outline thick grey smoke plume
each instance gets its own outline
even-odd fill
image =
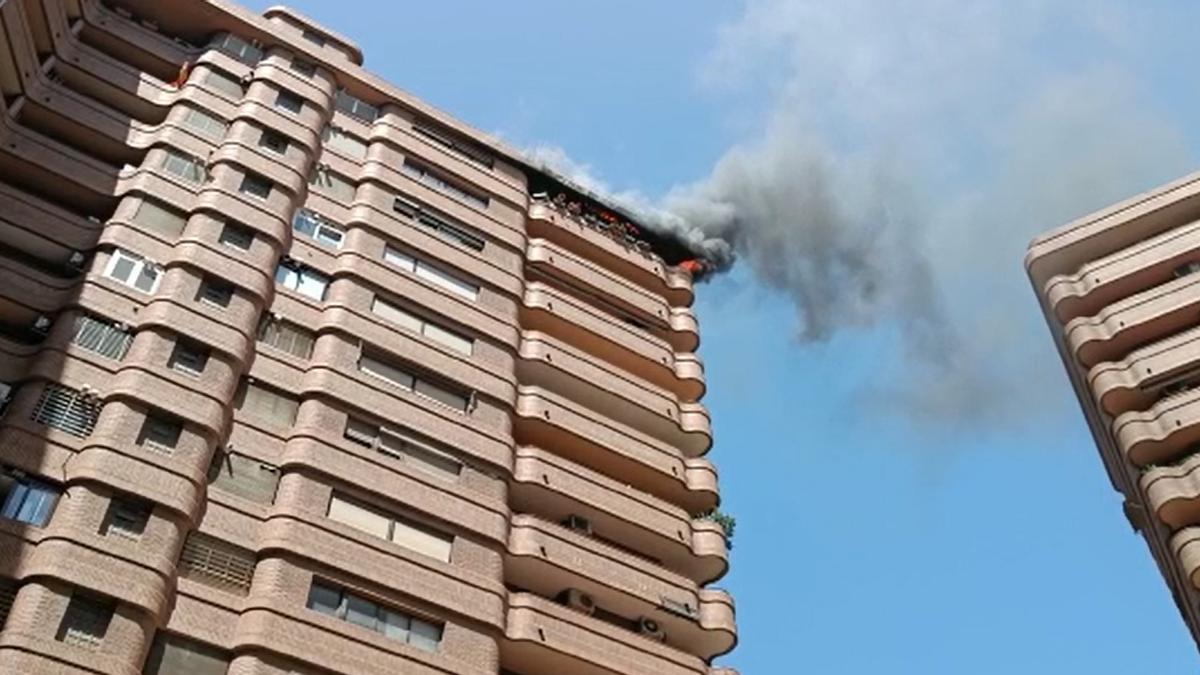
[[[1045,404],[1038,396],[1062,384],[1020,262],[1030,236],[1183,173],[1189,164],[1185,138],[1169,112],[1147,98],[1131,65],[1149,61],[1140,51],[1164,38],[1142,33],[1159,22],[1140,6],[1100,1],[1047,3],[1030,0],[917,0],[905,3],[750,0],[741,18],[725,28],[702,77],[713,92],[760,113],[759,129],[727,151],[706,174],[655,199],[610,189],[556,149],[536,149],[534,158],[640,213],[647,225],[679,234],[693,249],[724,267],[737,260],[764,288],[785,295],[795,307],[796,333],[804,341],[832,339],[847,328],[877,330],[896,338],[892,357],[863,398],[921,419],[966,424],[1020,418]]]

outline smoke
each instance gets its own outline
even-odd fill
[[[830,340],[849,329],[873,329],[897,338],[893,356],[862,400],[925,421],[973,426],[1022,418],[1046,404],[1039,396],[1064,379],[1049,358],[1049,342],[1021,266],[1024,245],[1035,234],[1185,172],[1191,156],[1186,138],[1169,109],[1140,86],[1149,46],[1170,38],[1149,29],[1163,23],[1146,9],[1109,2],[922,0],[904,3],[749,0],[741,17],[723,29],[714,53],[700,75],[707,88],[739,110],[758,110],[757,130],[725,152],[706,175],[676,187],[658,199],[614,190],[556,148],[534,148],[535,159],[639,213],[647,226],[674,233],[719,269],[744,264],[763,288],[786,297],[795,308],[796,335],[802,342]]]

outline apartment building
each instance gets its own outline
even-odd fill
[[[1194,639],[1200,638],[1200,320],[1200,173],[1191,175],[1070,223],[1033,240],[1024,263],[1114,489],[1122,493],[1125,514],[1134,530],[1142,534]]]
[[[733,599],[713,584],[728,568],[728,541],[719,522],[717,472],[705,456],[713,442],[692,304],[694,266],[682,244],[644,232],[617,210],[369,73],[355,44],[284,7],[257,14],[221,0],[0,0],[0,554],[0,673],[591,675],[731,673],[712,662],[737,643]]]

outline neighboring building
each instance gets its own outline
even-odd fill
[[[718,504],[717,471],[704,457],[712,442],[692,302],[692,278],[682,243],[615,228],[622,216],[505,148],[362,70],[362,53],[347,40],[284,8],[256,15],[222,0],[0,0],[0,399],[0,673],[236,674],[685,675],[730,672],[710,662],[736,644],[733,600],[710,584],[727,571],[727,538],[710,513]]]
[[[1200,639],[1200,273],[1200,173],[1192,175],[1068,224],[1033,240],[1026,256],[1027,269],[1113,486],[1124,495],[1124,511],[1134,529],[1142,533],[1194,638]]]

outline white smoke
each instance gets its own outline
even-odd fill
[[[868,397],[928,420],[975,423],[991,415],[1028,411],[1030,383],[1057,372],[1028,354],[1046,352],[1047,339],[1021,267],[1024,246],[1032,235],[1185,172],[1189,155],[1181,129],[1137,84],[1149,39],[1139,32],[1154,24],[1137,7],[1102,1],[1070,2],[940,0],[882,3],[865,0],[749,0],[741,17],[726,28],[702,78],[722,96],[763,109],[762,131],[728,150],[705,177],[679,186],[658,200],[614,190],[555,148],[535,149],[537,159],[593,191],[605,193],[640,213],[650,226],[676,233],[699,254],[725,267],[736,257],[766,289],[785,294],[795,306],[798,338],[824,341],[849,328],[878,327],[897,331],[903,345]]]

